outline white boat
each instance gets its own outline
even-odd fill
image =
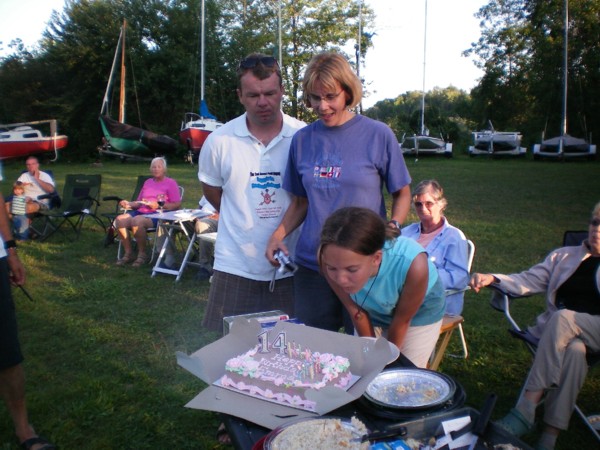
[[[180,141],[188,150],[188,159],[192,164],[197,162],[200,150],[204,142],[210,133],[214,131],[224,124],[217,120],[215,116],[210,113],[208,106],[204,98],[205,86],[205,20],[205,0],[201,1],[201,65],[200,69],[201,75],[201,95],[199,113],[189,112],[185,114],[179,134]]]
[[[469,146],[468,152],[470,156],[481,155],[497,155],[526,156],[526,148],[521,146],[522,136],[518,131],[496,131],[490,121],[490,129],[486,130],[472,132],[473,141],[473,145]]]
[[[425,111],[425,85],[426,87],[425,78],[426,72],[425,68],[426,64],[426,50],[427,46],[426,42],[427,34],[427,0],[425,0],[424,52],[423,63],[423,81],[421,105],[421,128],[419,134],[408,135],[404,134],[400,147],[404,155],[414,155],[418,159],[419,154],[443,155],[447,157],[452,157],[452,144],[447,142],[441,137],[429,136],[429,130],[426,128],[424,119]]]
[[[564,39],[563,62],[563,85],[562,108],[562,119],[560,136],[545,140],[542,136],[542,142],[533,146],[533,159],[537,160],[543,157],[561,159],[576,157],[584,157],[593,160],[596,156],[596,145],[591,144],[584,139],[572,137],[567,132],[567,91],[568,69],[568,37],[569,31],[568,0],[564,0]]]

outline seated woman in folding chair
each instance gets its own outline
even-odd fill
[[[181,205],[181,197],[177,182],[173,179],[166,176],[167,164],[165,158],[159,157],[153,159],[150,166],[152,177],[145,182],[136,201],[130,202],[123,199],[119,205],[127,211],[115,218],[115,225],[122,243],[124,251],[123,257],[117,260],[116,264],[120,266],[131,263],[133,267],[139,267],[148,262],[149,258],[146,252],[147,238],[147,229],[156,227],[158,221],[144,216],[155,212],[159,209],[158,199],[162,196],[164,210],[178,210]],[[134,259],[132,240],[128,231],[131,230],[138,247],[138,254]]]
[[[413,203],[419,222],[407,226],[401,230],[402,236],[414,239],[425,248],[430,259],[436,267],[445,289],[460,290],[466,287],[469,281],[467,240],[462,231],[450,224],[443,214],[447,204],[443,189],[436,180],[423,180],[414,188],[412,196]],[[446,297],[446,315],[460,315],[463,309],[464,299],[464,292],[461,291]]]
[[[589,224],[588,237],[580,246],[563,247],[553,251],[544,261],[521,273],[509,275],[475,273],[471,279],[470,286],[477,292],[483,287],[494,284],[510,294],[521,296],[544,293],[546,297],[546,310],[537,317],[537,324],[527,330],[539,341],[532,366],[521,395],[515,407],[498,424],[516,436],[523,435],[533,428],[536,408],[545,393],[544,429],[536,449],[553,449],[559,432],[568,428],[569,420],[575,406],[576,399],[587,374],[586,352],[600,352],[600,202],[594,207]]]

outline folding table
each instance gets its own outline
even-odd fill
[[[162,229],[164,233],[165,237],[157,259],[152,271],[152,278],[158,273],[162,273],[176,276],[176,281],[179,281],[187,265],[195,265],[196,263],[189,261],[195,239],[195,234],[192,226],[192,232],[185,227],[185,222],[192,222],[196,219],[211,216],[210,212],[197,209],[193,210],[189,209],[183,209],[183,210],[159,212],[145,216],[152,219],[158,219],[157,231]],[[172,244],[175,248],[175,236],[180,230],[187,239],[188,243],[184,258],[178,269],[171,269],[161,266],[165,256],[168,246]]]

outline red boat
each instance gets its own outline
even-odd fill
[[[59,150],[67,146],[69,138],[65,135],[58,135],[57,132],[56,120],[47,120],[32,122],[0,125],[0,160],[25,157],[42,153],[51,152],[55,153],[55,159],[57,158]],[[50,136],[44,136],[41,131],[31,126],[32,125],[46,124],[50,123]]]
[[[200,52],[201,62],[200,66],[201,78],[200,84],[201,88],[200,103],[199,114],[191,112],[186,113],[179,133],[180,142],[188,148],[188,160],[193,164],[197,162],[200,150],[209,134],[214,131],[223,124],[217,120],[215,116],[210,113],[208,106],[204,98],[205,78],[204,63],[205,47],[205,34],[204,30],[205,16],[205,2],[202,0],[201,5],[201,19],[200,17],[201,33]]]
[[[186,113],[179,135],[181,143],[185,145],[191,155],[196,162],[201,148],[209,134],[214,131],[223,124],[215,119],[216,118],[209,113],[207,107],[204,112],[202,105],[206,105],[204,101],[202,101],[201,108],[202,115],[190,112]]]

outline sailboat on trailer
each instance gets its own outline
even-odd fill
[[[526,148],[521,146],[522,136],[520,132],[514,131],[496,131],[491,121],[489,121],[489,129],[485,130],[477,131],[472,132],[473,141],[473,145],[469,146],[468,152],[470,156],[481,155],[485,155],[498,156],[502,155],[521,156],[526,156]]]
[[[596,146],[589,143],[584,139],[572,137],[567,132],[567,90],[568,68],[568,39],[569,29],[568,0],[564,0],[564,38],[563,61],[563,87],[561,129],[561,135],[547,140],[542,140],[542,144],[535,144],[533,148],[533,158],[538,159],[545,157],[562,159],[570,157],[586,157],[589,159],[595,159],[596,155]]]
[[[178,144],[176,140],[164,135],[159,135],[151,131],[136,127],[125,123],[125,46],[127,21],[124,21],[121,30],[106,91],[103,100],[99,119],[104,137],[102,146],[98,149],[100,153],[117,156],[123,159],[132,158],[141,158],[145,159],[160,155],[172,153],[177,149]],[[121,56],[121,73],[119,115],[118,120],[113,119],[108,115],[109,105],[109,97],[113,83],[119,56]]]
[[[199,153],[204,142],[210,133],[214,131],[223,124],[217,120],[215,116],[210,113],[209,109],[204,97],[205,93],[205,1],[201,0],[201,62],[200,66],[201,82],[201,96],[199,113],[189,112],[185,114],[179,134],[180,141],[188,150],[188,157],[192,163],[197,161]]]
[[[452,157],[452,143],[446,143],[442,137],[429,136],[429,131],[426,127],[424,118],[425,112],[425,88],[427,35],[427,0],[425,0],[424,53],[423,51],[423,82],[421,104],[421,123],[420,134],[404,135],[400,146],[404,155],[414,155],[418,158],[418,154],[440,154],[448,157]]]

